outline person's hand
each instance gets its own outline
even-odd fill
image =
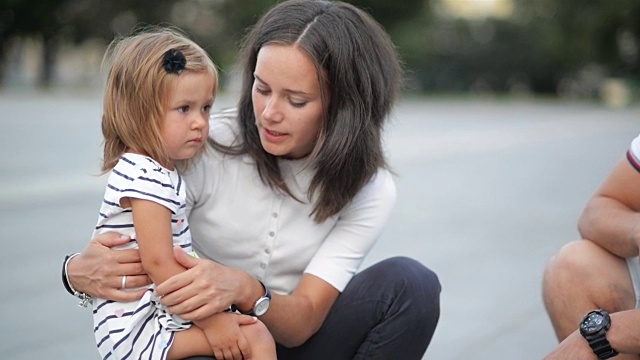
[[[575,331],[564,340],[550,353],[543,359],[547,360],[597,360],[597,357],[584,339],[577,330]]]
[[[174,254],[178,262],[188,270],[178,274],[158,285],[155,290],[156,294],[161,297],[161,303],[167,307],[171,313],[177,314],[187,320],[201,320],[227,309],[234,303],[242,283],[240,279],[243,273],[206,259],[200,259],[190,256],[178,247],[174,247]]]
[[[255,317],[228,312],[223,312],[214,315],[202,321],[196,322],[196,325],[203,330],[216,359],[221,360],[250,360],[252,357],[251,350],[248,342],[240,328],[240,326],[252,324],[258,320]]]
[[[128,302],[140,299],[146,290],[128,291],[122,288],[122,278],[126,274],[126,288],[137,288],[151,283],[142,266],[138,249],[122,250],[112,250],[111,247],[125,244],[130,241],[129,237],[114,233],[105,233],[95,237],[80,254],[69,261],[67,268],[67,273],[72,286],[77,290],[98,297],[121,302]]]

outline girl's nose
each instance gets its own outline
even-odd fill
[[[196,129],[200,129],[206,125],[209,120],[209,113],[203,113],[201,112],[200,114],[196,115],[194,120],[192,123],[192,128]]]

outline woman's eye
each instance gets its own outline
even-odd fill
[[[256,87],[255,88],[256,92],[260,94],[264,95],[268,93],[268,90],[263,89]]]
[[[294,107],[299,108],[303,107],[308,103],[305,101],[296,101],[290,100],[290,104]]]

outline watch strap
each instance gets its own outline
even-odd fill
[[[600,338],[589,341],[589,345],[598,358],[600,360],[608,359],[617,355],[618,355],[618,352],[612,348],[609,342],[604,335]]]

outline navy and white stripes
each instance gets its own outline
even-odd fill
[[[192,255],[191,237],[185,211],[186,207],[185,192],[182,179],[177,172],[166,169],[150,158],[136,154],[127,153],[119,161],[110,174],[93,236],[110,231],[115,231],[130,236],[132,240],[118,249],[137,248],[134,224],[131,209],[121,207],[122,198],[134,198],[152,201],[168,208],[172,214],[171,224],[173,237],[173,246],[178,245],[186,252]],[[103,359],[165,359],[174,338],[175,332],[189,328],[192,323],[169,313],[160,303],[158,298],[153,293],[154,285],[151,285],[139,302],[121,303],[103,299],[96,299],[93,304],[94,332],[98,349]]]

